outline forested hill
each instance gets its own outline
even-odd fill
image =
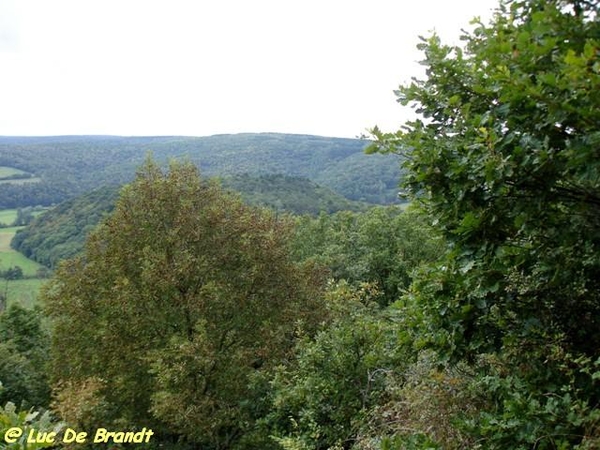
[[[277,174],[254,176],[247,174],[239,174],[220,179],[222,186],[227,190],[236,192],[240,194],[245,203],[254,206],[260,206],[283,212],[287,212],[300,215],[305,214],[316,215],[322,212],[331,213],[339,211],[364,211],[369,208],[369,204],[348,199],[328,188],[320,185],[305,178],[282,175]]]
[[[85,239],[91,230],[114,209],[121,186],[106,186],[65,201],[36,219],[24,229],[17,233],[11,245],[28,257],[53,269],[61,260],[74,256],[83,249]],[[238,192],[247,204],[266,207],[284,212],[315,215],[323,211],[329,213],[340,211],[363,211],[368,208],[368,204],[348,200],[325,187],[320,186],[306,179],[281,175],[272,175],[252,176],[245,174],[223,178],[219,181],[226,190]]]
[[[366,155],[363,150],[367,144],[364,140],[269,133],[255,134],[218,135],[206,137],[125,137],[103,136],[25,137],[0,137],[0,166],[24,171],[32,177],[26,181],[0,180],[0,208],[8,208],[54,204],[106,184],[122,184],[132,179],[136,169],[150,151],[158,162],[172,158],[187,158],[199,166],[202,174],[207,176],[241,174],[280,174],[306,178],[331,189],[349,199],[384,204],[396,201],[399,176],[399,165],[394,155]]]

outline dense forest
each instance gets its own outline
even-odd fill
[[[138,166],[150,151],[157,161],[164,162],[171,158],[184,158],[197,164],[204,176],[224,176],[238,174],[262,175],[277,174],[306,178],[318,184],[329,188],[348,199],[372,203],[387,204],[397,202],[397,187],[400,172],[396,157],[389,156],[367,157],[363,150],[369,142],[358,139],[329,138],[316,136],[263,133],[257,134],[219,135],[207,137],[119,137],[101,136],[29,137],[0,137],[0,167],[9,167],[34,176],[35,182],[11,181],[0,182],[0,209],[39,205],[48,206],[76,196],[104,185],[118,185],[131,181]]]
[[[89,215],[105,217],[89,233],[82,251],[59,264],[42,293],[42,309],[27,310],[14,303],[0,317],[0,410],[0,433],[9,449],[61,446],[74,430],[83,433],[79,448],[120,448],[232,450],[569,449],[600,449],[600,19],[596,0],[503,0],[488,24],[475,20],[473,31],[464,33],[461,47],[445,45],[436,34],[421,41],[426,76],[398,88],[399,103],[414,106],[419,116],[394,133],[375,129],[367,153],[385,154],[402,162],[402,192],[411,200],[408,209],[393,205],[314,215],[296,215],[248,204],[199,170],[195,160],[163,162],[162,154],[138,164],[135,178],[120,190],[109,211]],[[25,438],[32,429],[46,437],[28,446]],[[375,186],[384,177],[364,168]],[[14,166],[43,178],[33,167]]]
[[[60,261],[72,257],[82,251],[86,237],[114,208],[121,186],[107,186],[63,202],[31,222],[27,227],[19,231],[12,240],[11,246],[29,258],[50,268],[55,268]],[[327,188],[318,185],[306,179],[281,175],[270,175],[254,176],[243,174],[223,178],[219,180],[224,189],[240,194],[246,204],[265,207],[281,213],[307,214],[332,213],[339,211],[364,211],[373,205],[349,200]]]

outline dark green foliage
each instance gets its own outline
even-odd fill
[[[396,338],[396,326],[391,315],[381,311],[376,301],[379,294],[371,285],[363,284],[359,289],[353,289],[343,283],[331,288],[327,301],[332,318],[314,338],[307,336],[296,346],[296,359],[288,366],[278,368],[272,382],[273,390],[272,409],[267,418],[273,436],[286,450],[301,449],[350,449],[366,426],[369,411],[383,399],[387,376],[407,365],[406,357]]]
[[[319,137],[315,136],[264,133],[260,134],[221,135],[206,137],[133,137],[129,138],[105,136],[22,138],[0,137],[0,166],[5,165],[35,174],[42,181],[22,184],[0,183],[0,208],[13,208],[34,205],[52,205],[107,184],[122,184],[132,179],[136,168],[143,160],[150,149],[156,159],[163,162],[170,158],[186,158],[197,164],[205,176],[243,174],[282,174],[310,179],[329,188],[348,199],[378,203],[395,202],[399,172],[393,156],[368,157],[363,152],[367,143],[361,140]]]
[[[0,380],[3,388],[0,392],[0,405],[3,405],[9,401],[27,408],[31,406],[48,407],[50,398],[50,389],[48,384],[46,366],[49,347],[49,336],[42,324],[42,315],[39,309],[29,310],[22,308],[17,304],[13,304],[5,311],[0,313]]]
[[[379,299],[383,306],[398,300],[411,283],[413,271],[422,264],[436,260],[443,248],[443,244],[431,227],[427,225],[421,216],[412,212],[403,211],[397,206],[373,208],[363,213],[341,212],[332,215],[322,214],[317,218],[305,217],[299,219],[294,247],[296,258],[300,260],[313,260],[329,268],[334,279],[339,280],[344,279],[356,287],[364,282],[376,283],[382,293]]]
[[[324,323],[317,336],[307,336],[296,346],[295,361],[276,370],[272,383],[272,406],[266,420],[274,437],[286,450],[307,449],[352,448],[368,430],[373,412],[386,398],[386,385],[389,378],[406,370],[411,358],[409,333],[404,330],[409,322],[400,322],[404,310],[386,308],[390,303],[395,302],[410,285],[414,271],[423,264],[435,261],[442,249],[442,242],[418,213],[403,211],[397,207],[377,207],[363,213],[342,212],[332,215],[321,214],[318,218],[299,218],[294,245],[295,257],[300,260],[314,261],[329,268],[335,281],[327,295],[330,320]]]
[[[0,278],[2,278],[6,280],[18,280],[23,278],[23,271],[21,267],[19,266],[13,266],[15,267],[10,267],[3,271],[0,270]]]
[[[350,199],[373,204],[396,204],[400,201],[398,193],[398,181],[402,173],[398,168],[398,160],[385,159],[385,155],[370,155],[366,160],[364,154],[357,152],[344,159],[343,164],[329,165],[326,170],[319,173],[314,179],[319,184],[330,187],[339,193]]]
[[[31,225],[19,231],[12,240],[11,246],[28,257],[52,269],[61,261],[82,252],[86,237],[113,209],[120,187],[110,186],[99,189],[62,203],[35,220]],[[306,179],[279,175],[266,175],[260,176],[241,175],[220,179],[225,188],[240,192],[244,201],[250,205],[268,207],[277,211],[301,214],[317,214],[322,211],[332,212],[342,210],[366,210],[368,205],[362,203],[350,201],[336,194],[328,188],[321,187]]]
[[[379,150],[405,153],[405,189],[436,222],[450,244],[444,261],[419,278],[411,290],[411,300],[421,316],[421,344],[429,343],[445,361],[466,361],[479,371],[489,401],[473,416],[471,434],[478,435],[487,448],[565,448],[599,444],[598,418],[589,412],[598,406],[600,399],[596,362],[600,357],[600,163],[598,148],[600,132],[600,23],[597,2],[577,1],[504,1],[489,27],[479,23],[476,29],[465,37],[465,49],[446,46],[434,35],[419,46],[425,52],[426,80],[416,80],[397,91],[402,104],[414,104],[425,120],[411,121],[398,133],[386,134],[376,131]],[[493,354],[494,365],[481,364]]]
[[[506,321],[515,313],[523,320],[539,321],[540,328],[556,328],[578,351],[595,352],[600,346],[599,324],[600,310],[600,263],[598,247],[600,243],[600,164],[597,151],[600,76],[597,58],[600,24],[582,12],[578,16],[566,2],[510,2],[491,28],[480,26],[469,39],[466,52],[442,45],[435,36],[421,46],[426,53],[429,78],[401,89],[398,94],[404,103],[418,103],[420,112],[430,120],[412,122],[396,136],[382,136],[382,146],[397,145],[412,149],[407,163],[406,186],[422,203],[454,244],[452,273],[444,276],[456,284],[473,283],[469,287],[472,309],[462,313],[466,326],[481,345],[495,348],[498,344],[494,322],[485,320],[493,303]],[[451,306],[463,309],[463,303]]]
[[[549,343],[546,349],[527,349],[526,357],[522,355],[508,357],[504,355],[496,359],[489,357],[485,360],[482,368],[485,374],[471,381],[470,390],[481,406],[478,411],[465,416],[459,426],[476,440],[486,443],[487,448],[496,449],[515,448],[518,444],[523,448],[548,449],[578,448],[585,449],[597,449],[600,439],[600,410],[595,396],[599,390],[600,370],[600,361],[564,353],[560,345]],[[521,367],[514,367],[515,358],[520,361]]]
[[[28,257],[48,267],[53,268],[62,260],[69,258],[79,253],[82,249],[87,235],[113,210],[119,191],[119,187],[105,187],[68,201],[62,203],[39,217],[29,226],[22,230],[19,230],[11,242],[11,246]]]
[[[255,176],[245,174],[222,178],[221,183],[226,188],[241,193],[243,200],[250,205],[267,207],[277,211],[298,214],[306,214],[317,215],[322,212],[331,213],[344,210],[353,211],[364,211],[371,205],[349,200],[329,188],[321,186],[305,178],[280,175],[269,175]]]

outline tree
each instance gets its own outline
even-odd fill
[[[9,401],[24,406],[49,407],[50,394],[46,366],[49,343],[49,334],[42,323],[42,313],[40,309],[27,310],[17,304],[12,304],[8,309],[0,313],[0,380],[4,386],[0,393],[0,406]]]
[[[7,268],[5,271],[0,271],[0,275],[7,280],[17,280],[22,279],[24,275],[23,272],[22,268],[20,266],[16,265],[17,266]]]
[[[409,122],[397,133],[383,133],[375,128],[376,150],[405,153],[405,190],[436,222],[449,243],[446,260],[413,285],[413,299],[425,313],[423,334],[445,359],[477,362],[485,355],[495,354],[494,379],[500,379],[497,417],[506,427],[502,438],[524,436],[520,442],[497,440],[499,447],[515,446],[538,439],[535,447],[573,445],[591,432],[591,415],[582,419],[600,400],[600,389],[594,378],[585,374],[596,371],[600,345],[600,141],[600,24],[597,1],[569,0],[503,0],[489,26],[476,21],[474,32],[464,34],[465,48],[443,45],[435,35],[419,44],[425,55],[426,78],[402,87],[396,92],[402,104],[413,104],[422,118]],[[533,418],[534,402],[564,420]],[[529,413],[516,395],[523,387],[532,402]],[[581,408],[580,422],[569,422],[568,413]]]
[[[409,287],[414,270],[423,264],[437,260],[444,245],[432,228],[427,224],[422,215],[409,211],[404,211],[394,205],[389,207],[375,207],[363,213],[355,213],[344,211],[329,215],[322,213],[317,219],[306,216],[299,219],[294,244],[294,254],[300,260],[315,260],[329,268],[332,276],[335,280],[345,280],[358,287],[362,282],[376,283],[382,294],[378,299],[384,307],[399,299],[402,293]]]
[[[294,360],[287,366],[279,367],[273,378],[272,406],[267,418],[273,437],[286,449],[349,449],[354,447],[358,437],[366,426],[369,412],[382,399],[388,377],[395,371],[406,366],[406,354],[399,342],[397,330],[398,320],[393,311],[380,309],[377,299],[381,294],[373,284],[364,283],[356,289],[343,282],[332,286],[326,296],[331,318],[315,336],[307,336],[298,342]]]
[[[167,174],[149,160],[140,170],[135,181],[123,190],[114,212],[89,238],[83,255],[63,264],[44,294],[48,311],[54,324],[52,356],[52,380],[63,385],[64,410],[77,417],[77,405],[68,405],[68,394],[85,396],[87,405],[93,404],[86,421],[88,426],[105,426],[109,423],[134,426],[152,426],[166,435],[181,436],[206,448],[231,448],[253,424],[252,403],[256,400],[248,382],[250,375],[279,363],[291,350],[295,333],[320,319],[318,300],[322,277],[316,269],[296,265],[290,261],[287,241],[291,224],[264,210],[247,207],[236,197],[226,194],[214,183],[201,181],[194,165],[173,163]]]
[[[15,220],[11,226],[25,226],[32,222],[34,218],[31,207],[24,208],[17,208],[17,216]]]

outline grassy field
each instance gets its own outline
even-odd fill
[[[17,216],[17,209],[5,209],[0,211],[0,225],[3,224],[9,227],[16,220]],[[51,208],[45,207],[37,207],[30,213],[35,217],[39,216]]]
[[[5,270],[10,267],[19,266],[21,267],[25,276],[35,276],[38,269],[42,267],[40,264],[27,258],[23,255],[10,247],[10,242],[16,232],[21,227],[11,227],[9,228],[4,228],[0,229],[0,270]]]
[[[27,172],[15,168],[4,166],[0,166],[0,179],[8,177],[14,175],[18,175],[27,174]]]
[[[30,308],[36,305],[38,301],[40,287],[48,280],[42,279],[27,279],[7,281],[3,279],[0,279],[0,293],[5,294],[8,300],[7,305],[17,303],[25,307]]]
[[[19,169],[5,166],[0,166],[0,184],[4,183],[8,183],[19,184],[37,182],[41,181],[40,177],[36,177],[17,179],[7,178],[14,175],[25,175],[29,173]]]
[[[16,219],[17,217],[17,209],[7,209],[3,210],[0,210],[0,224],[9,225],[13,223]]]
[[[37,177],[30,177],[32,178],[16,179],[0,179],[0,184],[7,183],[15,184],[36,183],[41,181],[41,178]]]
[[[5,270],[11,267],[18,266],[23,270],[24,277],[35,277],[38,270],[43,267],[36,262],[27,258],[23,255],[10,247],[10,243],[14,235],[22,227],[10,227],[6,228],[0,228],[0,270]],[[40,287],[47,280],[43,279],[29,278],[18,280],[10,280],[0,279],[0,293],[6,296],[8,304],[18,303],[26,307],[31,307],[36,304]],[[17,209],[9,209],[7,210],[0,210],[0,223],[10,224],[16,219],[17,213]],[[43,212],[36,211],[34,214]]]

